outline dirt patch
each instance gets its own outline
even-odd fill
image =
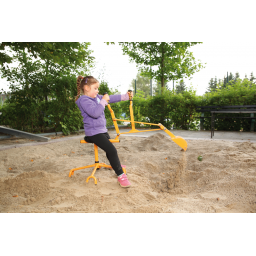
[[[235,142],[187,140],[189,149],[185,152],[168,137],[160,133],[156,134],[147,138],[133,137],[121,137],[121,142],[114,144],[117,149],[122,164],[126,165],[127,175],[133,187],[126,189],[122,188],[118,185],[116,176],[113,170],[102,168],[95,173],[98,182],[96,186],[91,178],[87,184],[85,179],[92,173],[92,168],[76,171],[71,178],[68,177],[70,169],[94,163],[94,153],[92,144],[80,144],[80,139],[76,138],[45,145],[19,147],[0,151],[0,212],[137,212],[256,212],[256,144],[248,142]],[[99,161],[109,164],[104,152],[99,148]],[[200,154],[204,159],[200,162],[197,158]]]

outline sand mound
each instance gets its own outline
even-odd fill
[[[140,145],[141,150],[150,151],[158,151],[169,148],[173,146],[173,143],[170,137],[168,137],[161,133],[156,133],[156,134],[149,137],[144,140],[141,144],[141,147]]]
[[[117,182],[117,178],[113,170],[102,168],[95,173],[98,182],[95,186],[92,179],[86,184],[86,178],[92,173],[92,168],[76,171],[72,178],[67,177],[72,168],[88,165],[94,163],[94,153],[92,144],[80,144],[78,139],[38,146],[28,146],[0,151],[0,212],[152,212],[256,212],[256,144],[248,142],[241,143],[235,142],[209,141],[187,141],[189,150],[184,152],[168,137],[161,133],[157,133],[147,138],[133,137],[121,137],[121,143],[115,144],[122,164],[126,166],[129,179],[133,186],[128,189],[121,188]],[[99,160],[108,164],[105,153],[99,148]],[[196,160],[199,155],[203,156],[203,162]]]

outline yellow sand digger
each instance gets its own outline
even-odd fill
[[[143,132],[154,131],[158,130],[162,130],[168,134],[171,138],[173,142],[174,142],[179,146],[185,151],[187,150],[187,143],[182,137],[173,135],[169,130],[160,123],[158,124],[149,123],[134,121],[133,108],[133,102],[131,94],[131,90],[128,91],[129,95],[130,104],[129,108],[130,112],[130,116],[131,120],[126,120],[118,119],[116,118],[113,110],[111,109],[110,104],[107,105],[110,111],[111,115],[117,135],[115,139],[115,140],[118,139],[121,134],[125,134]],[[130,122],[132,127],[130,131],[129,132],[125,132],[121,133],[120,134],[118,126],[117,121]],[[158,129],[154,129],[139,131],[136,129],[135,128],[135,123],[145,124],[150,125],[157,126],[161,127]]]
[[[113,139],[109,140],[113,143],[118,142],[120,142],[119,137],[121,134],[134,133],[151,131],[162,130],[166,132],[176,144],[182,148],[185,152],[187,149],[187,143],[182,137],[176,136],[175,136],[167,129],[161,124],[157,124],[141,122],[134,121],[133,110],[133,103],[131,94],[131,90],[127,92],[129,92],[130,106],[130,114],[131,120],[126,120],[116,119],[114,113],[109,104],[107,105],[111,113],[111,115],[117,135],[115,139]],[[99,163],[98,153],[98,149],[97,145],[94,144],[95,160],[95,164],[85,166],[71,169],[69,173],[69,177],[73,176],[75,171],[92,167],[94,167],[92,174],[87,178],[86,182],[88,183],[89,179],[94,179],[95,186],[97,184],[97,180],[95,176],[94,175],[96,171],[102,167],[108,168],[112,168],[111,165],[107,165],[104,163]],[[132,129],[128,132],[120,133],[118,126],[117,121],[131,122]],[[139,123],[144,124],[159,126],[160,127],[159,129],[155,129],[139,131],[135,128],[135,123]],[[125,166],[121,165],[125,174],[126,172]],[[84,140],[81,140],[80,143],[88,143]]]

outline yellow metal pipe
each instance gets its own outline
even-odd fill
[[[70,178],[74,173],[74,171],[75,171],[88,168],[93,167],[96,165],[94,164],[86,166],[85,166],[71,169],[69,175]]]
[[[152,130],[147,130],[139,131],[137,130],[133,131],[135,130],[130,130],[129,132],[119,133],[122,134],[126,134],[134,132],[135,133],[142,132],[146,132],[151,131],[162,130],[160,129],[150,129]]]
[[[110,106],[110,104],[107,105],[109,110],[111,114],[112,119],[114,124],[115,129],[118,135],[119,133],[119,131],[118,124],[117,124],[114,112]]]
[[[96,164],[94,169],[91,175],[92,176],[94,176],[95,173],[98,168],[100,167],[99,164]]]
[[[138,123],[152,125],[159,126],[159,124],[147,123],[143,122],[133,121],[134,123]],[[125,120],[117,119],[113,119],[116,121],[120,121],[129,122],[133,122],[130,120]]]
[[[98,155],[98,149],[97,145],[94,144],[95,158],[95,163],[98,163],[99,162]]]
[[[132,107],[133,102],[134,101],[130,100],[130,114],[131,122],[132,130],[135,130],[134,116],[133,113],[133,105]]]

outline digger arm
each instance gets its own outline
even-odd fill
[[[141,132],[154,131],[158,130],[162,130],[168,134],[175,143],[179,146],[185,151],[187,150],[187,143],[182,137],[178,136],[176,136],[173,134],[165,127],[160,123],[158,124],[149,123],[134,121],[133,111],[132,102],[132,98],[130,95],[130,114],[131,120],[126,120],[116,119],[114,113],[109,104],[107,105],[110,111],[111,115],[114,125],[115,129],[117,133],[117,137],[114,139],[118,139],[121,134],[134,133]],[[129,132],[120,133],[118,126],[117,121],[131,122],[132,128]],[[139,123],[144,124],[158,126],[161,128],[159,129],[155,129],[139,131],[136,129],[135,128],[135,123]],[[130,92],[131,92],[131,90],[127,91]]]

